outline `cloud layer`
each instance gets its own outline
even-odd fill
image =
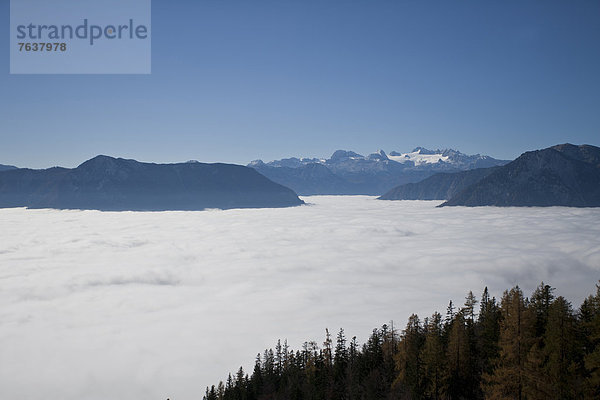
[[[423,317],[436,310],[443,312],[450,298],[460,305],[469,289],[479,295],[486,284],[494,295],[518,283],[528,295],[541,280],[558,288],[557,294],[566,296],[576,306],[592,291],[600,276],[600,209],[542,208],[434,208],[439,202],[387,202],[368,197],[326,197],[304,197],[310,205],[285,209],[145,213],[0,209],[0,397],[28,399],[99,399],[200,398],[206,385],[215,383],[241,366],[250,367],[256,353],[285,337],[295,349],[305,340],[323,341],[325,327],[335,332],[342,327],[363,342],[371,329],[393,320],[400,327],[414,311]]]

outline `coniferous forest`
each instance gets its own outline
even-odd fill
[[[423,320],[413,313],[404,329],[399,332],[387,324],[373,331],[366,343],[360,346],[355,337],[347,338],[343,328],[333,337],[327,329],[323,343],[305,342],[300,350],[291,350],[285,342],[278,341],[276,347],[257,355],[253,371],[248,374],[241,368],[224,382],[206,389],[204,400],[259,400],[330,399],[334,400],[379,399],[600,399],[600,286],[575,310],[565,298],[554,295],[554,289],[543,283],[527,298],[518,286],[504,292],[500,301],[490,296],[486,287],[479,301],[470,291],[461,308],[450,302],[444,316],[437,312]]]

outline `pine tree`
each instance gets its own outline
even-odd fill
[[[421,358],[423,363],[424,383],[424,394],[427,398],[435,400],[441,399],[446,393],[443,383],[443,376],[446,362],[445,351],[442,340],[442,318],[440,314],[436,312],[432,316],[428,321],[425,328],[426,334],[423,348],[421,352]]]
[[[343,329],[340,330],[337,336],[334,358],[334,399],[346,399],[347,386],[348,360],[348,351],[346,347],[346,340]]]
[[[385,397],[388,389],[385,385],[385,376],[383,372],[382,366],[384,362],[382,345],[383,343],[383,336],[381,330],[374,329],[366,344],[363,347],[362,353],[359,357],[361,370],[359,374],[361,382],[361,397],[367,400],[371,399],[376,400]]]
[[[490,298],[487,286],[482,295],[479,314],[476,326],[476,335],[479,364],[479,373],[488,375],[492,373],[493,366],[499,354],[499,349],[498,344],[500,332],[500,323],[501,313],[495,298]]]
[[[324,353],[325,363],[327,368],[331,368],[333,364],[332,340],[328,329],[326,327],[326,338],[323,344],[323,355]]]
[[[383,325],[380,332],[381,334],[381,341],[382,363],[380,367],[382,377],[382,385],[385,387],[390,387],[393,383],[396,377],[395,356],[397,353],[397,343],[392,321],[391,328],[386,324]]]
[[[543,338],[546,328],[550,307],[554,299],[553,291],[556,290],[550,286],[545,284],[542,282],[535,290],[531,297],[530,303],[530,307],[533,311],[535,315],[535,328],[534,335],[538,338]]]
[[[545,334],[545,353],[548,359],[547,365],[545,369],[550,381],[552,389],[552,394],[562,399],[570,399],[579,398],[576,379],[576,359],[578,350],[576,347],[576,320],[570,303],[564,297],[558,297],[553,302],[550,307],[548,315],[547,328]]]
[[[206,392],[204,398],[204,400],[217,400],[217,396],[214,385],[212,385],[210,389],[207,386]]]
[[[396,360],[396,365],[398,373],[395,384],[403,386],[407,388],[413,398],[418,399],[422,397],[424,391],[423,386],[424,380],[423,365],[421,357],[421,352],[424,341],[424,338],[420,321],[417,315],[414,314],[410,316],[407,326],[402,335]]]
[[[275,350],[275,372],[276,376],[280,377],[282,373],[283,367],[283,357],[281,341],[282,340],[278,339]]]
[[[272,349],[264,350],[262,369],[262,375],[264,390],[266,392],[271,392],[277,390],[277,381],[275,371],[275,360],[274,353]]]
[[[254,393],[258,395],[262,392],[263,386],[262,366],[260,353],[258,353],[255,362],[255,364],[252,376],[250,380],[250,384]]]
[[[237,400],[246,400],[247,396],[247,378],[244,372],[242,367],[240,366],[239,370],[237,371],[234,386],[234,398]]]
[[[509,291],[505,291],[501,301],[501,307],[502,319],[499,339],[500,355],[493,374],[486,376],[484,390],[488,399],[504,399],[509,398],[522,400],[525,375],[525,364],[528,352],[532,344],[532,337],[533,321],[528,312],[521,288],[517,286]]]
[[[220,381],[217,387],[216,395],[218,400],[224,400],[225,394],[225,387],[222,381]]]
[[[283,347],[283,368],[284,370],[288,368],[289,366],[289,352],[290,350],[288,344],[287,339],[285,339]]]
[[[464,308],[463,307],[465,317],[469,319],[472,324],[474,324],[475,320],[475,309],[476,305],[478,302],[472,291],[470,291],[465,299],[465,303]]]
[[[594,296],[589,296],[582,305],[580,313],[583,318],[582,324],[585,331],[585,350],[584,362],[586,374],[585,383],[585,397],[591,399],[596,399],[600,398],[600,284],[596,285],[597,291]]]
[[[554,300],[553,288],[547,285],[542,282],[535,290],[532,295],[529,304],[529,311],[533,319],[532,346],[527,355],[525,366],[525,377],[524,392],[529,397],[538,398],[551,396],[553,392],[552,384],[547,373],[548,355],[548,351],[545,341],[549,315],[551,306]]]
[[[348,399],[352,400],[356,400],[360,399],[360,377],[361,369],[359,365],[360,355],[360,351],[356,336],[353,336],[349,346],[348,353],[348,378],[347,382],[348,392]]]
[[[447,327],[451,324],[454,319],[455,313],[455,308],[451,299],[447,308],[445,322],[446,327]]]

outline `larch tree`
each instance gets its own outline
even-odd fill
[[[465,315],[464,308],[456,314],[449,333],[446,355],[446,377],[448,394],[450,398],[475,398],[478,387],[478,379],[473,357],[473,348],[474,340],[472,336],[472,330],[470,327],[470,319]]]
[[[413,398],[421,398],[423,391],[423,383],[424,379],[423,366],[421,358],[421,351],[424,341],[421,324],[418,316],[414,314],[409,317],[408,324],[403,332],[396,357],[396,366],[398,373],[396,380],[396,384],[404,386],[409,390]]]
[[[501,302],[502,322],[501,320],[499,343],[500,352],[493,374],[485,376],[484,390],[487,398],[492,400],[508,398],[522,400],[525,376],[525,365],[528,353],[532,345],[532,337],[533,321],[527,307],[526,301],[520,288],[517,286],[504,293]]]

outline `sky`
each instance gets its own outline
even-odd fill
[[[402,330],[413,312],[422,319],[439,310],[443,315],[450,300],[460,307],[470,289],[479,299],[486,285],[495,298],[518,283],[528,297],[542,281],[556,288],[555,295],[565,296],[576,309],[587,295],[594,294],[600,273],[600,208],[494,208],[434,207],[440,202],[382,201],[360,196],[304,197],[309,205],[294,208],[159,213],[0,209],[0,355],[0,398],[7,399],[103,400],[108,399],[200,399],[207,385],[216,384],[241,367],[250,372],[257,354],[282,339],[298,350],[304,341],[324,342],[326,328],[334,334],[344,327],[346,335],[364,343],[373,329],[393,321],[396,328]]]
[[[408,152],[414,147],[453,148],[469,154],[479,153],[510,160],[526,151],[563,143],[600,145],[600,3],[596,1],[509,1],[285,0],[154,0],[152,6],[152,75],[9,75],[9,0],[0,1],[0,22],[7,40],[0,40],[0,163],[35,168],[55,166],[73,167],[98,154],[158,162],[176,162],[194,159],[205,162],[229,162],[245,164],[255,159],[270,160],[293,156],[326,157],[339,148],[365,153],[378,150]]]

